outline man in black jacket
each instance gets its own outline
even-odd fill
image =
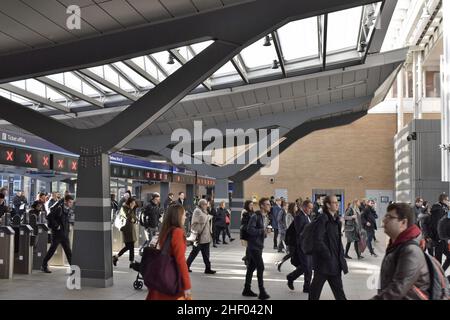
[[[61,200],[52,207],[47,217],[48,225],[52,232],[52,241],[51,246],[48,251],[43,261],[42,265],[41,270],[46,273],[52,273],[48,268],[48,262],[52,257],[56,250],[59,244],[61,244],[69,264],[71,264],[72,253],[71,251],[69,239],[69,233],[70,229],[69,224],[70,214],[74,199],[71,195],[66,195],[63,201]]]
[[[261,198],[259,202],[260,210],[252,214],[248,223],[247,229],[248,237],[248,244],[247,249],[248,257],[248,261],[245,284],[242,294],[244,296],[254,297],[258,296],[251,290],[251,283],[254,271],[257,270],[257,275],[259,290],[259,299],[264,300],[270,298],[270,297],[265,290],[263,281],[264,263],[262,256],[264,245],[264,240],[268,234],[264,222],[264,216],[267,216],[270,211],[271,205],[268,198]]]
[[[439,196],[439,202],[433,205],[431,209],[431,214],[429,226],[430,230],[430,234],[432,245],[432,251],[435,258],[442,264],[442,256],[445,255],[447,256],[447,261],[449,261],[450,257],[448,248],[448,244],[446,240],[439,237],[438,226],[441,219],[448,213],[449,209],[449,200],[448,196],[444,193]]]
[[[225,241],[226,239],[226,216],[227,212],[225,208],[225,201],[221,201],[215,213],[214,226],[215,244],[219,243],[220,234],[222,233],[222,243],[225,244],[229,244]]]
[[[342,272],[348,273],[348,269],[346,261],[344,257],[344,249],[341,240],[341,227],[338,214],[339,205],[336,196],[325,196],[323,203],[323,213],[316,218],[316,223],[314,235],[314,247],[312,252],[314,276],[310,287],[309,300],[319,300],[324,283],[328,281],[336,300],[346,300],[341,276]]]
[[[165,200],[164,205],[164,210],[168,210],[166,209],[171,205],[175,203],[174,199],[173,201],[174,194],[172,192],[168,194],[168,198]]]
[[[27,200],[22,191],[18,191],[16,195],[13,200],[14,214],[19,215],[22,217],[26,210],[25,206],[28,204]]]
[[[4,194],[0,192],[0,218],[2,218],[8,211],[9,213],[9,207],[8,207],[5,199],[5,195]]]
[[[301,244],[303,239],[301,235],[306,225],[308,225],[311,221],[310,216],[313,209],[313,203],[309,200],[305,200],[302,204],[301,209],[299,214],[294,217],[294,224],[296,236],[296,247],[295,254],[297,254],[299,260],[299,264],[294,271],[287,275],[288,286],[291,290],[295,290],[293,284],[295,280],[303,274],[304,274],[304,280],[303,293],[309,293],[312,275],[311,256],[306,254],[302,251]]]
[[[364,229],[366,230],[367,234],[367,245],[372,256],[377,257],[376,253],[375,253],[373,248],[372,241],[374,240],[375,232],[377,229],[376,220],[378,217],[374,208],[374,201],[370,200],[371,201],[368,201],[366,206],[364,210],[361,215],[361,222]]]

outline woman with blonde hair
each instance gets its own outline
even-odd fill
[[[182,283],[182,289],[180,292],[173,296],[162,293],[150,288],[146,300],[170,300],[191,299],[191,284],[187,265],[185,257],[186,249],[186,243],[184,227],[186,218],[186,214],[183,206],[179,204],[175,204],[168,207],[167,213],[164,216],[158,239],[159,247],[163,248],[166,240],[170,233],[172,236],[170,246],[170,255],[174,257],[176,261],[178,269],[181,275]]]
[[[348,207],[345,213],[344,218],[345,223],[344,226],[344,230],[347,240],[345,252],[345,258],[352,259],[348,254],[352,243],[354,243],[354,246],[358,259],[362,259],[363,257],[360,252],[359,247],[361,228],[360,208],[360,203],[358,199],[355,199],[352,204],[352,205]]]

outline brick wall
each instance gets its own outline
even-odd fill
[[[396,114],[372,114],[364,117],[351,124],[345,126],[316,131],[298,141],[280,155],[280,169],[277,175],[272,177],[276,180],[272,184],[268,183],[272,176],[261,176],[259,172],[247,180],[244,185],[245,197],[250,200],[253,195],[260,197],[274,194],[276,188],[287,189],[290,202],[299,196],[306,197],[311,197],[312,189],[344,189],[346,202],[352,199],[365,197],[365,189],[373,189],[394,190],[394,153],[393,138],[396,132]]]

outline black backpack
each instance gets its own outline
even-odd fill
[[[250,213],[248,212],[244,213],[241,220],[240,233],[240,239],[243,240],[248,240],[248,235],[247,228],[250,218]]]
[[[301,242],[301,246],[303,253],[307,255],[311,255],[313,253],[314,245],[314,236],[315,230],[319,222],[321,214],[320,214],[315,218],[317,219],[312,220],[311,223],[307,224],[304,228],[301,234],[302,241]]]
[[[296,231],[294,222],[292,222],[286,231],[285,240],[285,241],[288,246],[296,246],[297,242],[296,235]]]

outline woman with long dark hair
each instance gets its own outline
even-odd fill
[[[241,244],[246,248],[246,252],[244,257],[242,259],[244,262],[246,266],[248,262],[247,259],[247,244],[248,237],[247,230],[248,222],[250,218],[254,211],[253,207],[253,203],[251,200],[247,200],[244,204],[244,208],[241,213],[241,217],[240,236]]]
[[[184,227],[186,218],[186,214],[183,206],[179,204],[175,204],[168,207],[167,213],[164,216],[158,239],[159,247],[163,248],[165,242],[170,232],[172,236],[170,247],[170,255],[174,257],[176,261],[178,269],[181,275],[182,283],[182,290],[174,296],[164,294],[156,290],[150,289],[147,296],[147,300],[170,300],[191,299],[191,284],[187,265],[185,257],[186,249],[186,241]]]
[[[288,252],[280,261],[276,262],[277,268],[280,273],[281,271],[281,267],[283,263],[289,259],[294,255],[296,250],[296,246],[294,242],[295,238],[296,237],[290,237],[294,239],[288,239],[287,243],[286,244],[288,247]],[[290,203],[288,206],[286,218],[287,220],[291,220],[290,216],[291,218],[292,216],[292,221],[290,221],[289,226],[286,224],[287,225],[286,232],[289,227],[292,222],[293,222],[293,218],[298,214],[298,207],[296,203],[294,202],[295,203]],[[289,215],[289,219],[287,218]]]
[[[119,214],[126,218],[126,222],[124,226],[119,230],[122,232],[123,240],[125,246],[119,251],[118,255],[113,255],[113,262],[114,266],[116,266],[120,256],[122,256],[127,250],[129,253],[130,269],[134,261],[134,245],[137,240],[136,229],[134,225],[137,223],[137,217],[136,213],[137,205],[135,198],[129,197],[125,203],[120,210]]]

